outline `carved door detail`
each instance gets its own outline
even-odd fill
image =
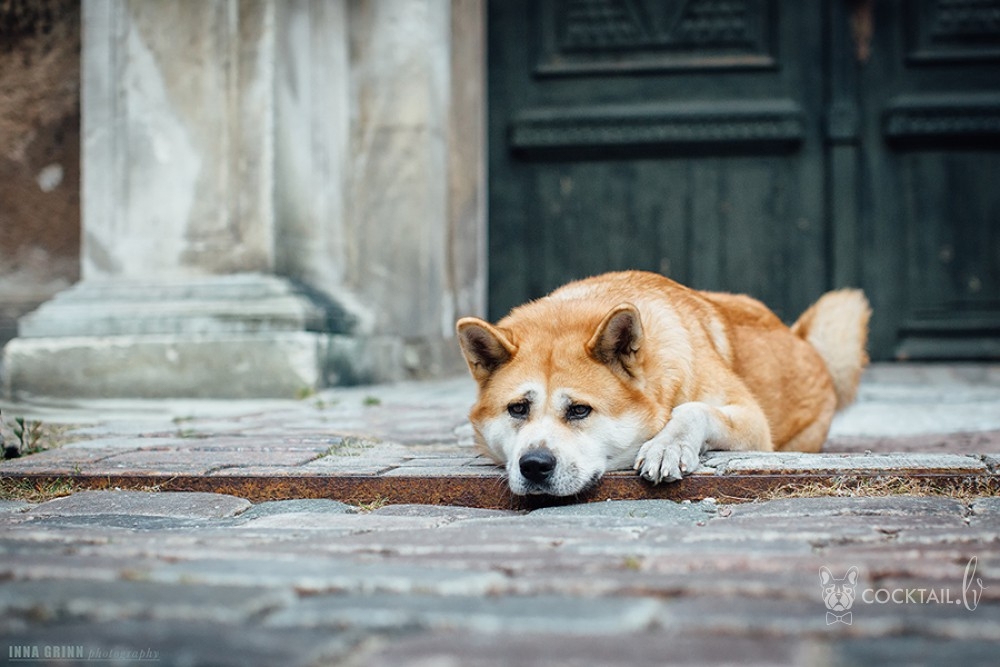
[[[541,55],[536,67],[536,73],[552,75],[609,71],[649,71],[703,67],[766,67],[774,65],[771,23],[768,16],[773,3],[767,0],[754,0],[723,2],[708,0],[659,1],[653,0],[570,0],[563,3],[549,2],[542,8],[540,37]]]

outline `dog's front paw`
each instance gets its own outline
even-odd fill
[[[697,469],[700,463],[699,456],[705,447],[708,428],[707,416],[700,404],[688,403],[675,408],[671,419],[662,431],[640,447],[634,467],[642,477],[656,484],[662,481],[676,481]]]

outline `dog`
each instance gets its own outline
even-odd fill
[[[624,270],[566,284],[549,295],[516,308],[495,325],[470,316],[456,322],[458,341],[479,393],[469,415],[478,446],[506,469],[510,490],[516,494],[576,495],[595,485],[606,471],[632,468],[653,484],[679,480],[699,467],[700,456],[705,450],[820,451],[834,413],[852,402],[867,358],[865,350],[870,307],[861,290],[843,290],[826,293],[789,328],[762,303],[748,296],[690,289],[656,273]]]

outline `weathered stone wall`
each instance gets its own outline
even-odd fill
[[[269,2],[91,2],[86,5],[83,97],[85,142],[83,272],[84,279],[179,278],[273,269],[272,180],[273,115],[270,100],[273,60],[273,14]]]
[[[278,272],[305,282],[355,310],[365,330],[411,338],[451,338],[456,314],[481,313],[484,309],[485,134],[484,11],[482,0],[356,0],[325,3],[288,2],[279,4],[276,20],[275,176]]]
[[[0,346],[15,335],[17,318],[79,279],[80,217],[80,4],[70,0],[5,0],[0,3]]]
[[[83,9],[82,106],[82,281],[19,321],[19,336],[3,348],[2,382],[6,395],[119,396],[283,396],[332,384],[432,376],[463,367],[453,331],[455,316],[484,311],[484,0],[157,0],[87,0]]]

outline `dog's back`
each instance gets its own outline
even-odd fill
[[[821,450],[834,413],[853,402],[867,357],[865,349],[870,308],[862,292],[858,290],[841,290],[826,294],[807,310],[791,328],[787,327],[761,302],[746,296],[721,293],[701,293],[717,307],[728,323],[734,351],[733,369],[751,389],[767,416],[775,449],[813,452]]]
[[[550,299],[575,301],[583,298],[602,310],[618,301],[633,301],[640,307],[652,338],[661,338],[656,346],[674,356],[682,346],[662,344],[669,328],[647,321],[656,316],[659,303],[681,317],[690,337],[692,355],[718,353],[753,393],[767,417],[775,450],[820,451],[835,412],[852,403],[867,357],[865,349],[870,308],[861,290],[839,290],[824,295],[789,329],[764,303],[744,295],[694,290],[659,275],[642,272],[623,272],[607,274],[574,283],[554,292]],[[702,365],[696,359],[675,359],[665,361],[682,364],[697,372]]]

